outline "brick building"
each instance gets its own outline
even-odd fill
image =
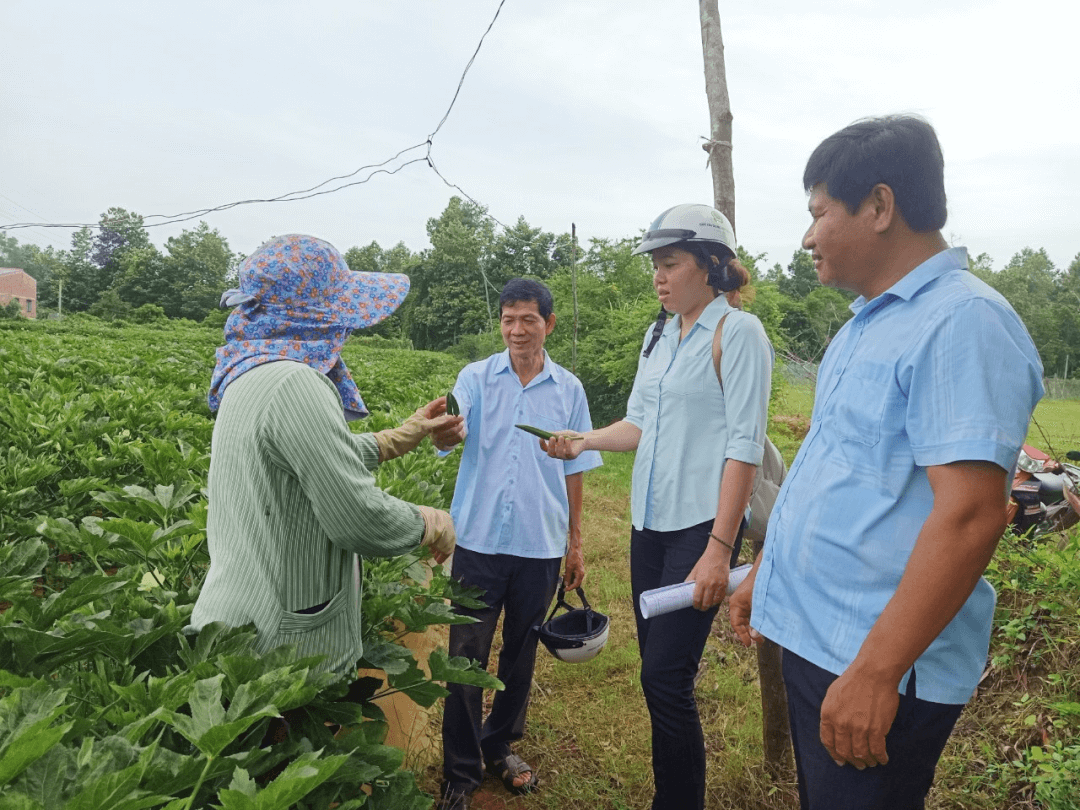
[[[0,307],[5,306],[13,299],[19,301],[20,309],[24,317],[36,319],[37,313],[37,281],[21,269],[13,268],[0,268]]]

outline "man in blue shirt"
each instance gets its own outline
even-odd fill
[[[825,140],[811,155],[803,177],[813,221],[803,240],[823,284],[859,293],[851,318],[833,339],[819,368],[812,424],[774,506],[763,553],[730,604],[731,623],[745,644],[764,635],[784,648],[784,672],[803,809],[923,808],[939,756],[965,702],[973,695],[986,660],[995,601],[993,588],[981,577],[1004,530],[1007,483],[1042,390],[1042,365],[1024,326],[1003,297],[969,273],[965,248],[949,248],[941,234],[946,218],[942,154],[933,128],[919,117],[892,116],[856,122]]]
[[[435,435],[436,444],[442,449],[466,437],[451,510],[458,538],[451,574],[466,585],[483,588],[483,608],[458,610],[478,623],[450,626],[449,654],[475,659],[486,667],[499,615],[504,613],[502,642],[497,675],[507,688],[495,693],[489,715],[481,726],[482,690],[477,687],[449,683],[443,722],[444,775],[441,810],[466,810],[468,795],[482,783],[484,762],[513,794],[534,791],[538,781],[532,767],[511,752],[511,744],[523,736],[538,637],[533,628],[542,623],[557,586],[562,557],[566,557],[564,581],[570,590],[581,585],[585,575],[580,526],[584,472],[602,464],[598,452],[590,451],[569,462],[548,457],[535,438],[514,426],[524,423],[550,431],[592,429],[585,392],[577,377],[549,359],[543,343],[556,324],[551,293],[541,282],[512,278],[500,294],[500,323],[506,351],[465,367],[459,374],[453,393],[465,422],[453,435]]]

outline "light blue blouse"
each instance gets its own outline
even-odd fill
[[[684,529],[715,517],[724,462],[730,458],[759,466],[763,457],[774,352],[759,320],[753,315],[735,309],[720,295],[705,308],[684,340],[680,341],[681,318],[677,315],[670,319],[649,358],[641,357],[624,419],[642,431],[635,458],[631,495],[631,514],[633,527],[665,531]],[[713,366],[712,350],[715,331],[720,319],[730,313],[723,326],[721,370],[724,382],[722,391]],[[650,325],[643,347],[653,331]]]

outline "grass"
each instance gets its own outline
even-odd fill
[[[583,530],[588,575],[584,588],[592,605],[612,619],[608,644],[600,656],[583,664],[566,664],[539,650],[527,734],[516,749],[541,775],[544,790],[529,799],[513,799],[494,779],[488,778],[471,806],[482,808],[523,807],[568,810],[647,807],[652,797],[651,748],[648,715],[640,685],[638,653],[629,579],[629,487],[633,454],[604,453],[604,467],[587,474]],[[761,717],[755,655],[730,639],[726,624],[718,619],[706,648],[707,668],[696,690],[709,754],[707,807],[775,810],[794,806],[794,776],[775,784],[764,772],[760,733]],[[439,784],[441,762],[430,762],[422,775],[422,785],[433,793]]]
[[[1080,531],[1061,544],[1006,537],[987,574],[1000,595],[991,652],[993,662],[977,695],[966,708],[943,755],[927,806],[933,810],[984,808],[1038,808],[1057,810],[1080,805],[1056,802],[1054,796],[1080,795],[1080,745]],[[652,796],[649,723],[639,681],[639,665],[629,587],[629,488],[632,454],[605,454],[605,466],[587,475],[583,527],[588,574],[586,589],[593,606],[612,617],[610,642],[599,657],[580,666],[559,662],[540,649],[527,731],[517,749],[540,773],[544,788],[536,796],[517,800],[490,777],[470,805],[481,810],[509,807],[585,810],[647,807]],[[722,611],[706,647],[707,669],[696,690],[708,750],[707,807],[719,810],[785,810],[799,806],[793,773],[773,780],[763,766],[760,701],[755,656],[732,640]],[[807,386],[787,386],[778,401],[769,433],[790,462],[802,437],[813,399]],[[1080,447],[1080,401],[1041,402],[1035,417],[1056,451]],[[421,785],[434,793],[439,783],[441,765],[437,755],[421,772]],[[1064,751],[1059,760],[1038,761],[1043,752]],[[1047,447],[1034,425],[1031,444]]]
[[[1080,450],[1080,399],[1045,399],[1037,406],[1032,424],[1029,430],[1028,443],[1047,452],[1055,451],[1063,456],[1068,450]]]

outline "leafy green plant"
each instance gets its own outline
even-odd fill
[[[287,646],[260,656],[253,652],[254,629],[211,625],[194,635],[187,626],[207,566],[205,485],[213,424],[204,399],[218,336],[195,324],[106,325],[84,318],[0,330],[0,416],[11,438],[0,464],[0,806],[18,808],[328,808],[422,808],[431,804],[402,766],[403,752],[382,745],[388,725],[375,699],[397,690],[425,707],[446,693],[439,682],[458,681],[494,687],[498,682],[469,661],[437,651],[424,662],[399,643],[403,634],[457,621],[447,600],[470,602],[472,597],[438,567],[431,569],[419,554],[365,563],[363,665],[386,675],[347,683],[319,671],[319,658],[300,658]],[[397,421],[450,385],[455,371],[435,356],[389,349],[354,363],[375,407],[370,429]],[[452,491],[457,459],[439,459],[428,446],[378,470],[379,481],[395,495],[444,508]]]

